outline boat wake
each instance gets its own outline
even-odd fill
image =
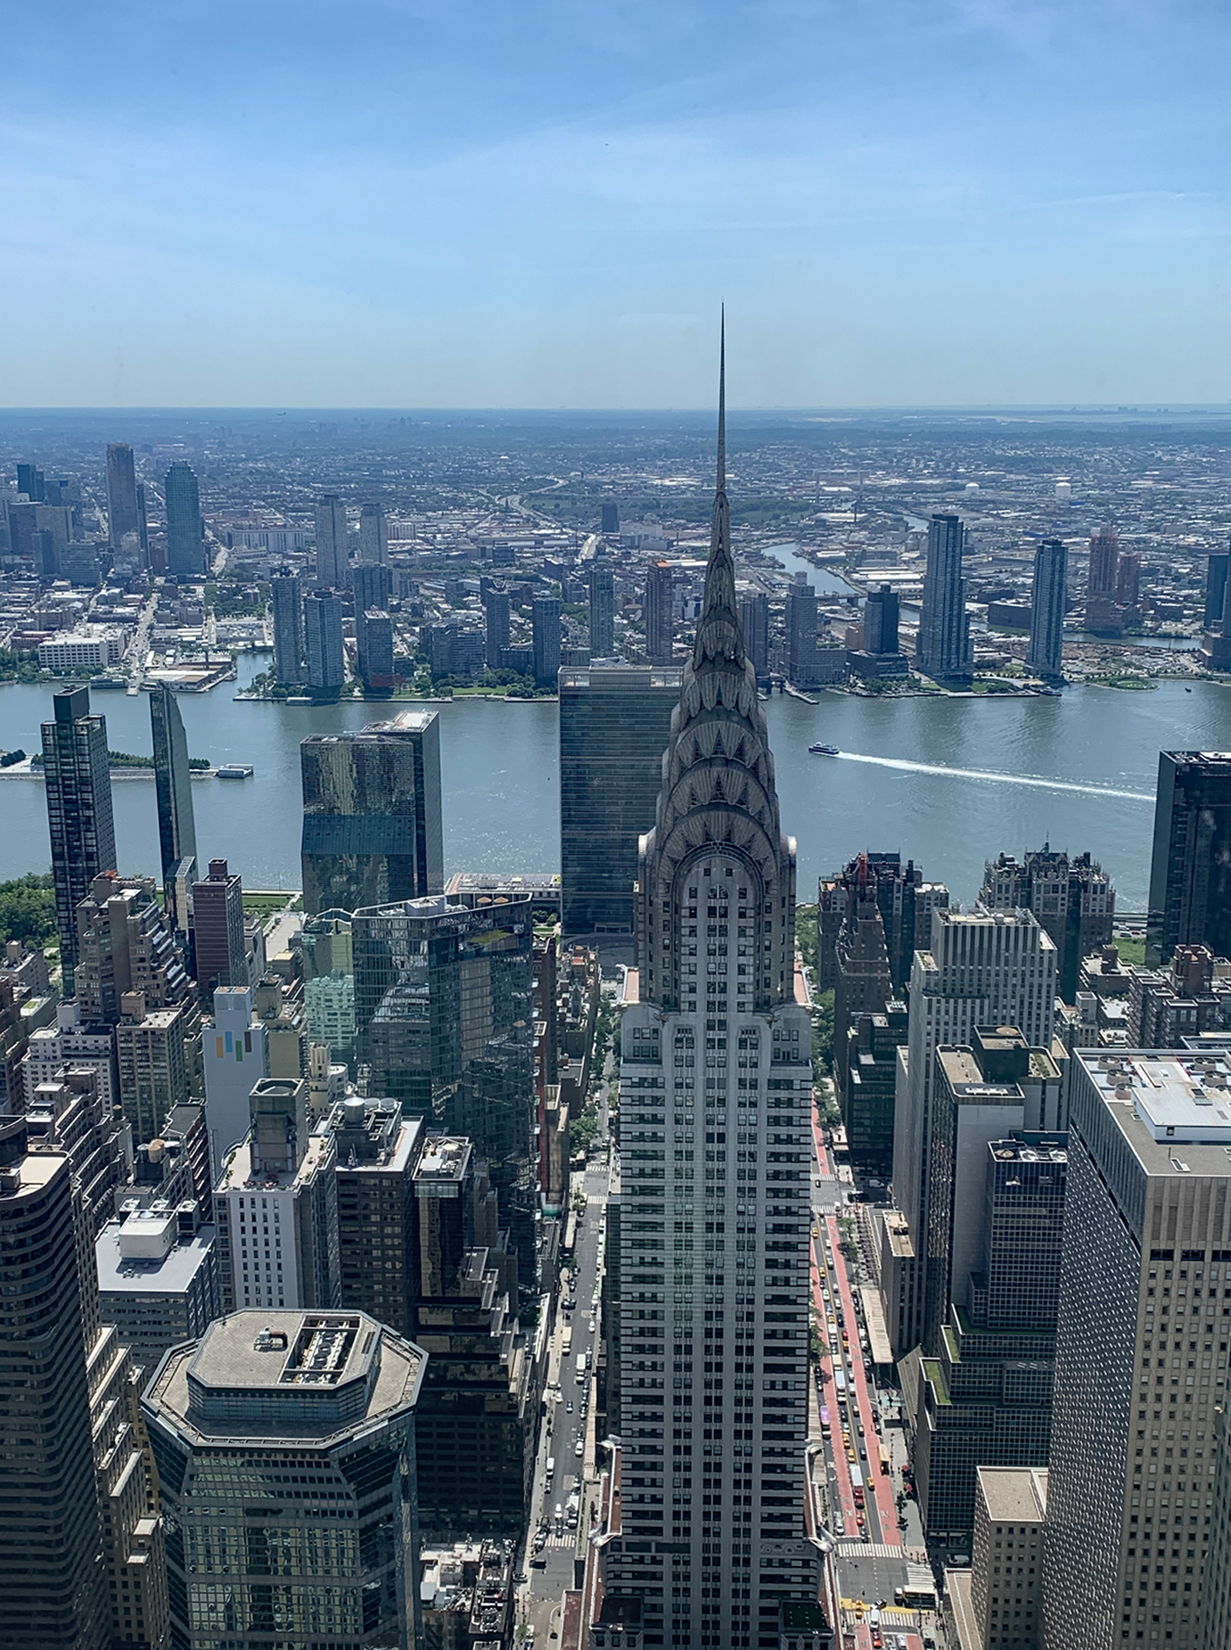
[[[1031,776],[1018,775],[988,770],[968,770],[948,766],[842,751],[837,759],[926,774],[1065,792],[1071,792],[1153,804],[1156,798],[1151,794],[1104,786]]]

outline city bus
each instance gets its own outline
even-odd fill
[[[833,1379],[835,1391],[843,1394],[846,1390],[846,1379],[845,1374],[841,1367],[836,1364],[834,1364]]]
[[[829,1436],[831,1431],[830,1413],[828,1407],[822,1406],[820,1411],[820,1415],[822,1432],[823,1436]]]
[[[883,1475],[890,1475],[890,1460],[889,1451],[883,1442],[879,1445],[878,1452],[879,1456],[880,1470]]]
[[[573,1334],[573,1329],[571,1325],[567,1325],[563,1331],[561,1349],[563,1358],[567,1358],[571,1353]]]

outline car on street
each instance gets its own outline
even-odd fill
[[[582,1457],[584,1454],[584,1444],[582,1440],[578,1438],[574,1451],[575,1457]]]
[[[574,1408],[572,1400],[571,1399],[566,1401],[566,1413],[571,1414]]]

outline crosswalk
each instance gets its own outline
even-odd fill
[[[873,1557],[906,1560],[907,1554],[903,1547],[882,1543],[875,1543],[852,1540],[839,1540],[836,1544],[836,1550],[839,1556],[850,1557]]]

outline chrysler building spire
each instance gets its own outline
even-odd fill
[[[795,844],[782,835],[765,716],[745,650],[737,608],[725,471],[725,385],[720,367],[717,480],[703,608],[673,719],[654,827],[641,840],[637,890],[639,975],[621,1024],[620,1147],[608,1204],[609,1416],[621,1488],[612,1522],[595,1533],[605,1601],[636,1598],[646,1643],[752,1650],[778,1627],[784,1602],[817,1600],[823,1556],[806,1469],[810,1176],[806,1167],[811,1147],[811,1026],[794,992]]]

